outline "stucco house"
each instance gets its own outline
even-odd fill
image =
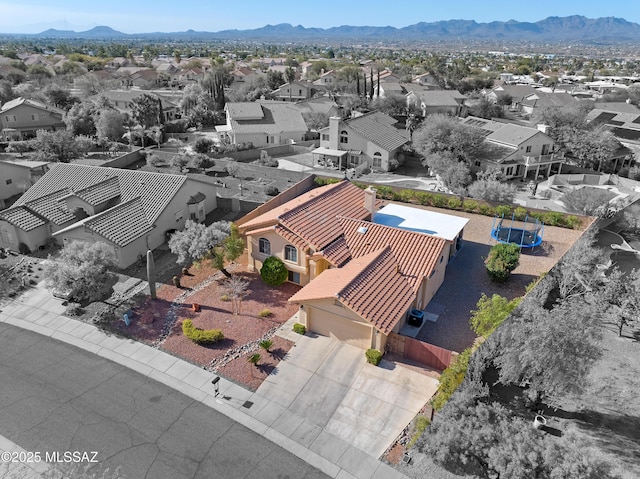
[[[225,105],[226,119],[226,125],[216,127],[217,132],[231,143],[238,145],[243,144],[247,145],[251,144],[255,147],[262,147],[295,142],[304,141],[308,130],[301,112],[296,106],[288,102],[268,101],[263,101],[253,102],[229,102]]]
[[[37,161],[13,160],[0,160],[0,209],[5,208],[5,201],[22,193],[32,186],[37,180],[45,174],[48,169],[49,162]]]
[[[486,134],[485,140],[487,144],[485,155],[479,155],[474,161],[472,169],[476,171],[494,167],[501,169],[504,179],[519,178],[527,178],[534,179],[560,173],[565,160],[563,152],[556,151],[555,141],[546,133],[547,125],[541,125],[537,128],[526,127],[514,124],[498,122],[476,117],[467,117],[462,122],[466,124],[483,130]]]
[[[313,97],[313,83],[306,81],[292,81],[294,82],[284,84],[272,92],[272,96],[276,99],[282,101],[299,101],[306,100]]]
[[[38,130],[42,130],[53,131],[59,129],[65,129],[66,125],[63,121],[63,111],[57,108],[35,100],[20,97],[4,103],[0,109],[0,124],[1,136],[5,139],[26,139],[35,137]]]
[[[466,116],[467,112],[467,108],[464,103],[466,97],[456,90],[422,90],[414,89],[406,94],[407,107],[413,106],[419,109],[423,117],[432,114],[444,114],[462,117]]]
[[[113,249],[119,267],[124,268],[132,264],[149,249],[154,249],[166,242],[168,233],[183,228],[187,219],[202,222],[207,214],[217,206],[215,186],[181,175],[172,175],[140,171],[57,163],[43,176],[10,208],[0,212],[0,246],[13,250],[36,250],[51,239],[62,245],[74,241],[94,242],[102,241]]]
[[[379,209],[381,204],[372,188],[363,190],[346,181],[312,189],[290,200],[272,207],[267,203],[262,207],[262,214],[237,221],[240,231],[247,237],[249,269],[260,269],[265,259],[272,255],[281,258],[289,270],[289,281],[305,286],[288,300],[300,305],[299,320],[309,331],[336,338],[364,349],[372,347],[383,351],[389,333],[401,331],[410,308],[425,308],[443,282],[448,259],[459,249],[466,219],[393,204],[391,210]]]
[[[397,122],[394,118],[382,112],[375,111],[370,113],[353,118],[344,120],[339,117],[330,117],[329,126],[320,130],[320,147],[313,151],[314,164],[335,169],[360,168],[368,167],[380,171],[388,171],[393,169],[393,161],[401,152],[401,147],[410,141],[406,130],[394,127]]]
[[[169,121],[176,119],[179,112],[179,105],[165,96],[150,91],[138,90],[107,90],[100,94],[108,99],[110,104],[119,111],[123,113],[131,114],[132,101],[137,98],[145,94],[155,97],[162,105],[162,110],[166,120]]]

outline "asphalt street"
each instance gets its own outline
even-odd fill
[[[129,479],[234,478],[305,478],[312,479],[329,477],[268,440],[212,409],[162,384],[119,365],[68,344],[5,324],[0,324],[0,433],[28,451],[47,455],[71,453],[86,460],[96,452],[96,470],[120,466],[124,477]]]

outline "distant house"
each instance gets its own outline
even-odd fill
[[[35,137],[38,130],[43,130],[52,131],[66,128],[63,118],[63,111],[59,109],[36,100],[27,99],[20,97],[5,103],[0,109],[0,122],[1,136],[5,139],[26,139]]]
[[[326,71],[322,70],[319,78],[313,82],[314,85],[321,86],[331,89],[335,87],[337,78],[336,73],[333,69],[325,72]]]
[[[538,90],[536,92],[529,95],[524,98],[521,103],[521,109],[524,114],[528,115],[532,115],[537,111],[547,108],[567,108],[575,105],[580,101],[570,94],[561,91],[550,93]]]
[[[272,96],[276,99],[282,101],[300,101],[310,99],[313,95],[313,85],[311,82],[301,81],[295,81],[290,84],[288,83],[284,84],[272,92]]]
[[[180,175],[175,175],[71,164],[57,163],[9,208],[0,212],[0,246],[13,250],[36,250],[52,238],[61,245],[71,241],[91,242],[102,241],[114,251],[118,266],[123,268],[132,264],[149,249],[154,249],[166,242],[169,233],[183,228],[186,220],[204,221],[205,215],[216,208],[216,189],[213,185]]]
[[[5,208],[5,201],[22,193],[32,186],[39,178],[45,174],[48,169],[49,162],[18,160],[0,160],[0,209]]]
[[[476,171],[494,167],[501,170],[504,178],[531,178],[548,177],[554,174],[559,174],[565,161],[564,154],[555,150],[555,141],[543,131],[547,128],[541,124],[539,129],[506,123],[502,123],[475,117],[466,117],[462,123],[481,129],[486,133],[487,153],[485,157],[478,156],[475,160],[472,168]]]
[[[300,110],[300,112],[304,114],[306,113],[310,114],[317,113],[325,115],[329,117],[339,115],[340,109],[335,101],[327,97],[320,97],[294,103],[295,107]]]
[[[514,111],[518,111],[521,109],[522,103],[529,96],[536,93],[536,89],[529,85],[522,85],[500,84],[485,94],[486,98],[493,103],[497,103],[500,97],[507,96],[511,98],[511,104],[509,108]]]
[[[618,103],[606,102],[608,103],[594,103],[595,108],[588,113],[587,117],[587,121],[596,124],[602,123],[608,125],[616,137],[623,141],[627,140],[636,141],[640,141],[640,109],[631,104],[622,102]]]
[[[425,308],[443,282],[448,261],[462,245],[462,233],[468,219],[397,205],[390,205],[380,210],[374,188],[362,190],[346,180],[338,183],[312,189],[288,201],[260,206],[258,215],[253,214],[237,221],[240,231],[247,237],[249,269],[260,270],[264,261],[272,255],[282,259],[288,271],[288,281],[305,286],[288,300],[300,305],[299,320],[312,333],[333,337],[362,349],[375,348],[383,351],[389,333],[401,331],[411,308]]]
[[[255,147],[271,146],[286,143],[304,141],[308,130],[305,122],[299,109],[289,102],[267,101],[259,101],[257,102],[228,102],[225,107],[227,121],[225,127],[216,127],[217,131],[231,143],[239,145],[243,144],[247,145],[251,144]]]
[[[129,59],[122,57],[116,57],[106,63],[105,66],[107,68],[114,69],[118,69],[122,67],[126,67],[131,65],[131,63]]]
[[[406,94],[407,106],[412,106],[416,107],[420,110],[423,117],[432,114],[444,114],[462,117],[467,115],[467,108],[464,102],[466,97],[456,90],[413,90]]]
[[[327,128],[320,130],[320,147],[313,151],[314,164],[325,167],[334,168],[341,170],[349,168],[359,169],[367,167],[380,171],[388,171],[393,169],[393,161],[401,152],[402,146],[409,142],[409,137],[405,130],[400,130],[394,126],[397,122],[394,118],[384,113],[376,111],[361,116],[345,120],[338,117],[331,117]]]
[[[439,89],[440,87],[436,77],[429,72],[423,74],[415,76],[412,78],[411,82],[422,86],[432,87],[434,89]]]
[[[151,95],[161,102],[164,116],[167,121],[176,119],[179,112],[179,107],[175,102],[164,96],[153,92],[140,90],[108,90],[101,93],[100,95],[106,97],[112,106],[122,113],[131,114],[131,109],[132,101],[137,98],[145,94]]]

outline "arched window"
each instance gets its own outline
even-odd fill
[[[259,238],[259,252],[266,255],[271,255],[270,242],[268,239],[264,238]]]
[[[348,143],[348,135],[347,131],[343,130],[340,133],[340,143]]]
[[[294,246],[290,245],[286,245],[285,248],[285,260],[290,262],[297,263],[297,250]]]
[[[382,166],[382,156],[380,152],[375,152],[373,156],[373,167],[381,168]]]

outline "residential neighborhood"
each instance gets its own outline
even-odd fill
[[[377,43],[356,37],[312,43],[268,40],[286,25],[267,26],[264,41],[210,40],[192,29],[186,37],[88,38],[0,36],[0,375],[5,386],[0,403],[0,477],[81,477],[76,465],[55,461],[53,451],[94,450],[98,456],[91,477],[209,477],[219,467],[220,477],[453,478],[459,477],[632,478],[640,476],[638,418],[640,311],[640,63],[627,49],[576,43],[575,52],[549,53],[541,45],[515,43],[512,52],[481,42],[478,51],[454,42],[423,49],[392,36]],[[15,453],[45,461],[4,461]],[[110,27],[97,27],[99,35],[114,35]]]

